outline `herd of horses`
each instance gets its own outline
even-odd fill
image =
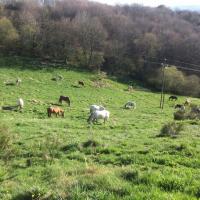
[[[94,122],[93,123],[98,121],[98,119],[103,119],[104,121],[104,123],[109,119],[110,113],[109,111],[104,108],[104,107],[100,105],[101,106],[95,105],[91,105],[90,108],[90,115],[87,121],[88,121],[88,123]],[[53,107],[51,106],[47,108],[47,111],[48,117],[51,117],[53,113],[54,115],[55,113],[56,117],[60,116],[64,117],[64,110],[58,107]],[[70,107],[70,98],[67,96],[60,96],[59,99],[59,103],[63,104],[62,103],[63,101],[66,102]]]
[[[185,110],[185,106],[189,106],[191,103],[191,101],[188,97],[183,104],[176,104],[174,108],[176,109]],[[171,96],[170,96],[168,100],[171,101],[177,101],[178,99],[178,97],[173,95]]]
[[[90,108],[90,114],[87,121],[89,122],[87,123],[93,123],[98,121],[98,119],[103,119],[104,121],[104,123],[108,120],[110,116],[110,112],[100,105],[91,105]],[[64,117],[64,110],[59,107],[58,107],[51,106],[47,108],[47,113],[48,117],[51,117],[53,113],[56,117],[60,116]],[[64,101],[69,107],[71,106],[71,102],[69,96],[65,96],[61,95],[58,100],[58,101],[61,105]],[[189,105],[191,104],[191,100],[187,98],[185,102],[182,104],[176,104],[174,108],[176,109],[185,110],[185,106]],[[136,102],[132,101],[128,101],[124,106],[124,109],[136,109]],[[24,106],[24,102],[22,98],[19,98],[17,101],[17,105],[21,110]],[[174,101],[174,102],[178,100],[178,97],[173,95],[171,96],[170,96],[168,100],[170,101]],[[82,86],[84,86],[85,85],[83,81],[78,81],[78,84]],[[19,84],[21,83],[21,79],[17,79],[16,83]]]
[[[93,123],[98,121],[98,119],[103,119],[104,121],[104,123],[108,120],[110,116],[110,112],[107,110],[101,105],[91,105],[90,108],[90,114],[88,120],[87,119],[88,123],[94,122]],[[54,114],[57,116],[55,117],[60,116],[64,117],[64,110],[58,107],[51,107],[53,106],[49,107],[48,106],[47,111],[48,117],[51,117],[52,114]],[[185,102],[182,104],[176,104],[174,108],[176,109],[185,110],[185,106],[186,106],[191,104],[191,100],[187,98]],[[125,109],[136,109],[136,102],[130,101],[128,101],[124,106]],[[71,103],[70,98],[67,96],[60,96],[59,99],[59,103],[66,102],[70,107]],[[171,101],[177,101],[178,99],[178,97],[173,95],[171,96],[170,96],[168,100]]]

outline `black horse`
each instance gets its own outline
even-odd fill
[[[176,104],[174,108],[177,109],[177,108],[180,109],[185,110],[185,106],[181,104]]]
[[[62,105],[62,101],[65,101],[70,107],[70,98],[67,96],[60,96],[59,100],[59,104],[60,102]]]
[[[78,81],[78,84],[82,86],[84,86],[85,85],[83,81]]]
[[[179,98],[177,96],[173,96],[173,95],[169,97],[169,101],[175,100],[175,101]]]

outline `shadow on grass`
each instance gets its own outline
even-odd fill
[[[11,111],[18,111],[18,106],[2,106],[1,108],[2,110]]]

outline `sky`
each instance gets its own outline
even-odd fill
[[[166,5],[168,7],[173,7],[192,6],[200,6],[200,1],[198,0],[89,0],[92,1],[96,1],[102,3],[111,4],[109,5],[122,4],[135,4],[133,3],[140,4],[146,6],[150,6],[155,7],[159,5]]]

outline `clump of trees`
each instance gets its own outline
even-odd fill
[[[5,0],[0,3],[0,51],[2,55],[18,55],[34,57],[65,60],[67,64],[100,71],[102,69],[108,73],[123,76],[129,76],[152,85],[156,88],[160,87],[159,78],[160,80],[160,67],[157,63],[162,62],[166,57],[172,64],[176,65],[175,59],[185,63],[192,63],[196,64],[200,63],[200,14],[196,12],[182,11],[173,11],[163,5],[156,8],[145,7],[137,5],[123,6],[110,6],[84,0],[62,0],[56,1],[51,5],[41,5],[39,0],[26,1],[22,0],[16,1]],[[199,76],[195,71],[186,73],[173,68],[168,70],[167,83],[168,91],[180,93],[187,91],[189,95],[200,96],[200,92],[196,86],[199,82]],[[191,68],[199,69],[195,65]],[[186,64],[182,64],[186,67],[191,67]],[[157,78],[153,77],[156,72]],[[147,60],[152,62],[144,62]]]
[[[200,94],[200,90],[199,86],[200,84],[200,80],[198,76],[196,75],[187,75],[183,72],[179,70],[174,66],[170,66],[165,69],[165,90],[171,93],[177,93],[177,94],[198,96]],[[154,88],[158,89],[161,87],[162,81],[162,73],[163,73],[161,68],[155,71],[155,74],[151,75],[148,77],[147,76],[148,82],[148,83],[154,87]]]

